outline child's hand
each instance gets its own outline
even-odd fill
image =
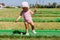
[[[37,11],[37,6],[35,4],[34,13],[38,12]]]
[[[20,15],[16,20],[15,22],[18,22],[21,17]]]
[[[38,12],[37,11],[37,8],[35,7],[34,13]]]
[[[19,21],[14,21],[17,23]]]
[[[37,11],[35,8],[34,12],[36,13]]]

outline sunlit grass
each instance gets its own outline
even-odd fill
[[[38,8],[36,13],[34,13],[36,14],[32,16],[36,17],[35,16],[39,17],[43,16],[47,17],[49,16],[52,17],[50,16],[56,17],[60,17],[60,9],[56,8],[58,9],[52,9],[54,8],[50,9],[44,8],[46,9],[42,8]],[[19,16],[22,9],[20,8],[10,8],[6,9],[1,9],[0,12],[0,18],[17,18]],[[33,11],[33,8],[30,9]],[[37,15],[38,14],[40,15]]]
[[[6,30],[4,29],[8,30],[12,30],[17,29],[15,30],[19,29],[17,30],[23,30],[24,29],[25,31],[25,27],[24,22],[16,22],[18,23],[12,22],[0,22],[0,30]],[[50,22],[34,22],[35,24],[35,29],[43,29],[41,30],[49,29],[47,30],[51,29],[55,29],[53,30],[58,29],[56,30],[60,29],[60,23],[58,22],[52,22],[54,23]],[[30,25],[29,24],[29,29],[31,29]]]

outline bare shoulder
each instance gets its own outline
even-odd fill
[[[23,9],[20,13],[20,15],[21,17],[23,13]]]
[[[23,13],[23,10],[20,12]]]
[[[29,9],[30,12],[33,10]]]

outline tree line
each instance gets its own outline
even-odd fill
[[[55,2],[52,4],[48,3],[48,5],[46,5],[34,4],[36,5],[32,4],[34,5],[30,4],[31,7],[35,7],[36,6],[38,8],[60,8],[60,3],[59,5]]]
[[[43,5],[35,3],[37,4],[30,4],[30,7],[33,8],[35,7],[40,8],[60,8],[60,3],[59,5],[55,2],[51,3],[53,4],[49,3],[47,4],[49,5]],[[21,8],[21,6],[14,6],[16,7],[12,6],[7,6],[4,8]]]

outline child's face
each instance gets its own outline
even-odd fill
[[[28,11],[28,7],[23,7],[23,11],[26,11],[24,12]]]

